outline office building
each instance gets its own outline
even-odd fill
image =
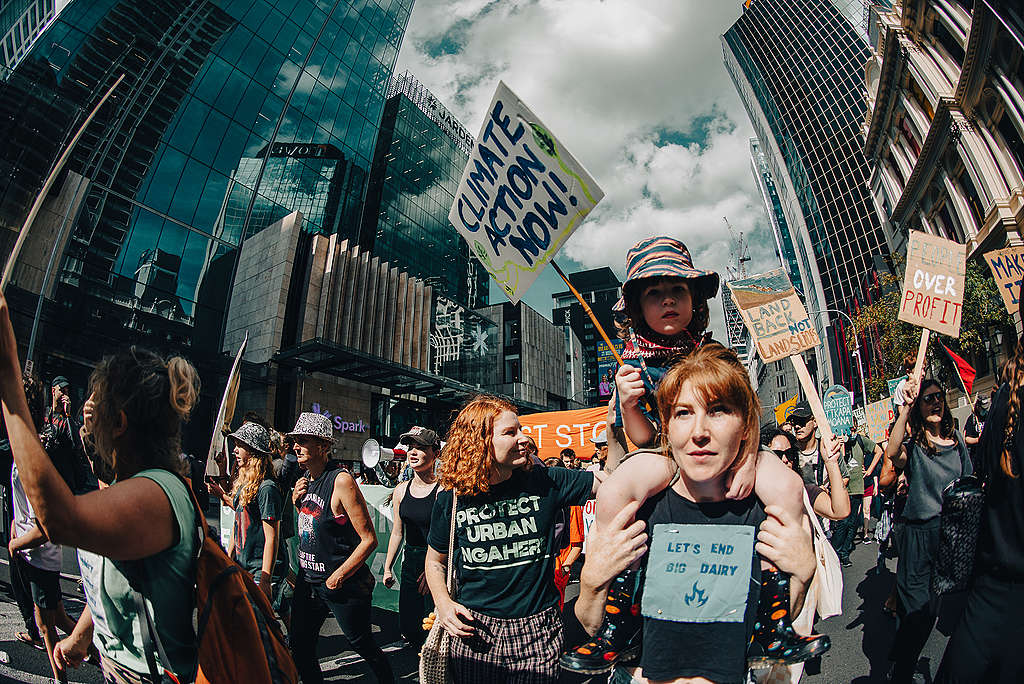
[[[592,321],[574,295],[569,290],[553,294],[552,320],[556,325],[568,327],[580,342],[582,351],[582,381],[573,392],[574,402],[595,407],[599,401],[607,401],[614,386],[614,375],[617,369],[617,363]],[[568,279],[586,301],[617,350],[621,353],[622,343],[617,337],[612,307],[621,295],[622,284],[609,267],[603,267],[569,274]]]
[[[818,357],[818,381],[851,386],[851,363],[846,351],[847,325],[828,310],[848,311],[859,276],[867,270],[873,255],[890,252],[887,234],[871,200],[867,182],[868,170],[859,133],[865,110],[862,94],[864,66],[870,56],[866,43],[833,3],[823,0],[759,0],[750,4],[722,39],[726,65],[754,126],[793,242],[806,305],[825,345]]]
[[[970,256],[1019,242],[1024,216],[1024,80],[1022,76],[1024,41],[1019,3],[911,0],[872,10],[872,53],[866,69],[867,111],[862,124],[864,148],[870,168],[870,188],[881,213],[891,221],[903,246],[909,230],[923,230],[967,244]]]
[[[471,310],[485,306],[489,303],[489,275],[469,253],[467,243],[451,226],[447,216],[475,138],[414,76],[407,72],[391,79],[369,179],[360,244],[381,258],[400,265],[414,275],[430,282],[450,300]]]
[[[306,213],[303,230],[354,239],[358,234],[358,216],[389,81],[413,1],[316,3],[311,0],[198,2],[137,0],[73,1],[52,21],[0,88],[0,249],[6,256],[52,163],[81,120],[123,73],[124,79],[82,138],[44,205],[8,288],[20,341],[28,340],[37,294],[46,298],[37,342],[39,371],[45,376],[61,372],[83,387],[89,369],[101,354],[132,341],[188,355],[205,371],[207,401],[215,403],[229,298],[243,242],[262,227],[298,211]],[[49,279],[43,278],[54,243],[54,268]]]
[[[551,323],[539,313],[524,303],[513,304],[506,302],[482,308],[477,311],[498,325],[498,347],[501,355],[500,376],[497,383],[486,388],[490,391],[511,397],[517,405],[534,410],[563,410],[577,407],[568,405],[572,397],[567,394],[568,387],[565,362],[567,347],[563,327]]]
[[[0,0],[0,80],[6,79],[28,52],[35,41],[71,0]]]

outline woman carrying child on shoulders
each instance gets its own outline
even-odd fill
[[[629,250],[626,261],[627,276],[621,300],[612,308],[625,315],[619,333],[625,342],[624,365],[617,371],[615,398],[618,409],[615,425],[624,427],[627,438],[642,449],[656,446],[665,419],[653,409],[655,392],[673,364],[681,363],[712,342],[707,328],[709,320],[708,300],[718,294],[719,274],[695,268],[685,244],[671,237],[654,237],[640,241]],[[638,650],[639,621],[636,604],[636,569],[623,572],[610,587],[604,623],[594,639],[563,654],[561,667],[578,672],[592,674],[607,671],[619,657],[628,658]],[[782,507],[794,520],[803,520],[803,484],[799,477],[770,452],[758,453],[759,441],[756,437],[744,441],[745,451],[726,474],[726,499],[744,499],[753,491],[763,504]],[[677,463],[656,451],[640,451],[621,464],[604,485],[597,504],[597,526],[609,524],[615,514],[631,502],[642,502],[669,486],[677,472]],[[800,661],[808,650],[818,651],[822,645],[813,640],[778,649],[778,654],[757,653],[752,657],[786,665]],[[776,590],[786,581],[782,574],[768,567],[765,580]]]

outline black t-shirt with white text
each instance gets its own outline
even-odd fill
[[[582,505],[591,497],[593,473],[557,468],[534,467],[528,471],[516,470],[507,481],[491,486],[486,495],[459,497],[456,512],[455,567],[458,580],[455,600],[470,609],[492,617],[514,618],[532,615],[558,603],[558,593],[553,582],[552,560],[560,550],[555,548],[554,525],[559,510],[572,505]],[[448,550],[452,503],[452,490],[440,490],[437,495],[433,510],[428,543],[438,552],[446,554]]]

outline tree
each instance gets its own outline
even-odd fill
[[[911,355],[916,355],[920,340],[921,328],[898,320],[905,264],[900,258],[895,264],[897,273],[883,275],[880,280],[882,296],[852,318],[856,329],[865,332],[873,344],[881,349],[881,358],[874,354],[872,377],[865,379],[869,402],[888,396],[887,379],[902,376],[904,360]],[[977,368],[979,359],[986,353],[984,343],[988,336],[987,329],[991,327],[1006,327],[1012,324],[988,267],[974,260],[967,262],[965,290],[959,338],[951,338],[932,332],[927,362],[930,367],[936,367],[941,381],[948,387],[956,386],[943,353],[934,344],[940,338],[945,345],[967,359]],[[849,350],[856,348],[854,341],[848,337],[847,346]]]

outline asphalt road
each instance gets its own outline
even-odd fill
[[[896,621],[883,612],[882,606],[894,582],[895,560],[887,561],[887,569],[879,575],[873,571],[878,546],[872,543],[858,545],[851,557],[854,566],[844,569],[844,614],[819,623],[816,629],[832,637],[833,647],[821,660],[820,667],[811,662],[804,681],[826,683],[852,682],[858,684],[881,681],[888,668],[887,654],[895,631]],[[4,557],[0,562],[0,653],[7,655],[6,661],[0,654],[0,682],[10,681],[48,683],[49,667],[44,653],[15,640],[14,634],[22,628],[17,608],[7,596],[9,581],[7,561]],[[372,676],[360,657],[349,649],[333,618],[325,624],[319,644],[319,653],[326,680],[336,682],[369,681]],[[397,676],[404,681],[416,681],[417,654],[402,642],[395,613],[374,610],[374,635],[389,655]],[[918,667],[923,674],[919,681],[930,683],[941,657],[947,638],[941,631],[945,626],[940,619],[939,629],[934,631],[922,654]],[[65,573],[70,578],[62,581],[67,611],[75,617],[83,607],[83,598],[76,581],[77,567],[72,552],[65,553]],[[98,668],[87,665],[71,674],[70,682],[101,683]],[[566,682],[577,682],[581,680],[567,677]]]

